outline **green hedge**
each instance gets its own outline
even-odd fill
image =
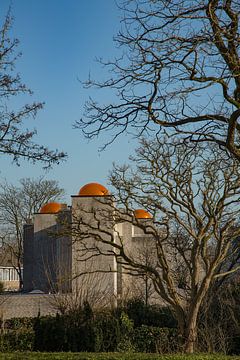
[[[0,351],[2,352],[23,351],[32,351],[34,348],[34,339],[35,335],[33,330],[28,330],[24,329],[22,330],[14,331],[10,331],[5,333],[0,336]]]
[[[95,321],[91,324],[93,328],[92,335],[93,333],[94,338],[92,342],[93,350],[97,352],[107,352],[116,351],[118,345],[121,340],[121,331],[120,324],[117,318],[116,318],[109,313],[105,312],[96,316]]]
[[[80,352],[84,351],[89,352],[112,352],[116,351],[121,352],[155,352],[164,353],[176,350],[177,336],[175,329],[167,328],[160,328],[143,325],[139,327],[134,327],[134,322],[130,319],[126,313],[122,312],[120,316],[116,317],[110,311],[105,311],[94,315],[90,313],[83,312],[72,314],[43,317],[39,317],[34,320],[25,320],[13,319],[8,323],[4,333],[0,337],[0,352],[33,350],[38,351],[56,352],[63,351]]]
[[[35,318],[32,318],[24,317],[22,318],[14,318],[6,320],[5,320],[4,324],[4,328],[7,329],[15,330],[22,329],[32,329],[35,322]]]
[[[79,352],[83,351],[94,352],[110,352],[114,351],[127,352],[154,352],[163,353],[177,351],[177,333],[176,329],[166,328],[160,328],[144,325],[134,328],[134,323],[128,318],[127,314],[122,313],[119,319],[115,317],[109,312],[106,311],[95,316],[79,321],[79,318],[70,316],[43,317],[37,319],[34,328],[35,336],[34,349],[40,351],[66,351]]]
[[[160,353],[169,353],[174,352],[178,350],[178,337],[176,329],[166,328],[160,328],[143,325],[140,327],[135,329],[133,335],[133,341],[135,349],[139,352]]]
[[[134,326],[137,327],[144,325],[157,327],[161,327],[175,328],[177,327],[177,323],[171,311],[168,307],[163,307],[159,305],[147,305],[140,299],[137,298],[135,299],[128,300],[124,306],[117,310],[121,312],[123,311],[128,315],[130,319],[134,321]]]
[[[0,352],[31,350],[45,352],[94,352],[98,353],[103,352],[136,353],[157,353],[164,354],[180,351],[178,334],[176,328],[172,327],[154,326],[144,324],[138,319],[138,326],[136,326],[137,312],[139,317],[144,309],[141,302],[136,302],[129,305],[131,310],[124,308],[113,311],[105,311],[93,313],[87,302],[82,309],[62,315],[41,317],[34,319],[25,318],[21,319],[17,318],[6,321],[4,333],[0,334]],[[228,353],[233,354],[239,354],[239,336],[234,336],[229,343]],[[167,309],[163,309],[157,320],[161,319],[161,325],[166,323],[162,316],[167,313]],[[152,323],[151,316],[148,323]],[[144,322],[148,322],[145,316]]]

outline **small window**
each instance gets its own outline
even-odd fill
[[[9,281],[9,269],[3,269],[3,281]]]

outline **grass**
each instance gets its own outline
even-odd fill
[[[57,353],[23,352],[16,352],[14,353],[4,353],[0,354],[0,359],[7,360],[17,359],[18,360],[34,359],[41,360],[105,360],[186,360],[184,359],[191,360],[240,360],[240,356],[226,356],[217,354],[217,355],[200,354],[194,355],[165,355],[149,354],[137,353],[133,354],[127,353]]]

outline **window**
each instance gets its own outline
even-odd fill
[[[19,277],[17,271],[12,267],[0,267],[0,281],[18,281],[19,279]]]

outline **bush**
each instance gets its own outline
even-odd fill
[[[141,327],[135,328],[133,336],[133,343],[135,348],[137,352],[165,353],[174,352],[177,350],[178,344],[177,332],[175,329],[154,327],[150,326],[142,325]]]
[[[29,318],[26,317],[22,318],[17,318],[7,319],[4,323],[4,329],[18,330],[19,329],[33,329],[34,324],[35,322],[35,318]]]
[[[28,318],[12,318],[14,319],[9,319],[5,321],[4,326],[4,333],[1,334],[0,339],[0,352],[7,351],[32,351],[34,348],[34,342],[35,334],[33,328],[34,319]]]
[[[0,338],[0,351],[3,352],[24,351],[32,351],[34,348],[34,339],[35,335],[33,330],[19,330],[17,331],[9,331],[6,333],[1,335]]]
[[[119,343],[121,339],[121,332],[120,325],[118,319],[108,312],[104,312],[97,315],[93,325],[94,326],[94,330],[95,342],[94,351],[99,352],[105,352],[116,351]]]
[[[124,352],[134,352],[135,350],[132,339],[133,339],[134,328],[134,324],[133,320],[129,319],[128,315],[125,313],[123,311],[120,317],[120,332],[121,330],[120,340],[117,347],[117,351]]]
[[[134,320],[134,326],[137,327],[143,325],[159,327],[164,327],[173,328],[177,327],[177,323],[172,313],[168,307],[164,307],[157,305],[147,305],[140,299],[132,299],[127,302],[125,306],[120,311],[126,312],[130,319]]]
[[[65,328],[64,319],[58,315],[55,317],[48,316],[44,317],[39,317],[35,320],[34,329],[35,335],[34,350],[41,351],[67,351],[67,340],[65,334]]]
[[[95,345],[95,339],[93,321],[94,315],[92,310],[88,302],[84,302],[83,307],[73,311],[71,311],[61,316],[65,329],[65,351],[71,351],[75,352],[80,351],[94,351]]]
[[[97,314],[94,316],[89,306],[86,304],[83,309],[56,317],[40,317],[36,319],[34,327],[35,335],[35,340],[34,349],[37,351],[66,351],[79,352],[83,351],[92,352],[103,352],[116,351],[117,346],[120,338],[120,328],[118,319],[109,312],[104,312]]]
[[[104,311],[94,314],[88,304],[85,304],[82,309],[62,315],[39,317],[32,319],[11,319],[6,322],[7,333],[2,335],[1,340],[1,351],[32,350],[44,352],[57,352],[61,351],[82,352],[112,352],[116,351],[123,352],[157,352],[164,353],[168,351],[172,351],[176,349],[176,329],[155,327],[151,326],[143,325],[136,327],[133,321],[125,311],[119,312]]]

